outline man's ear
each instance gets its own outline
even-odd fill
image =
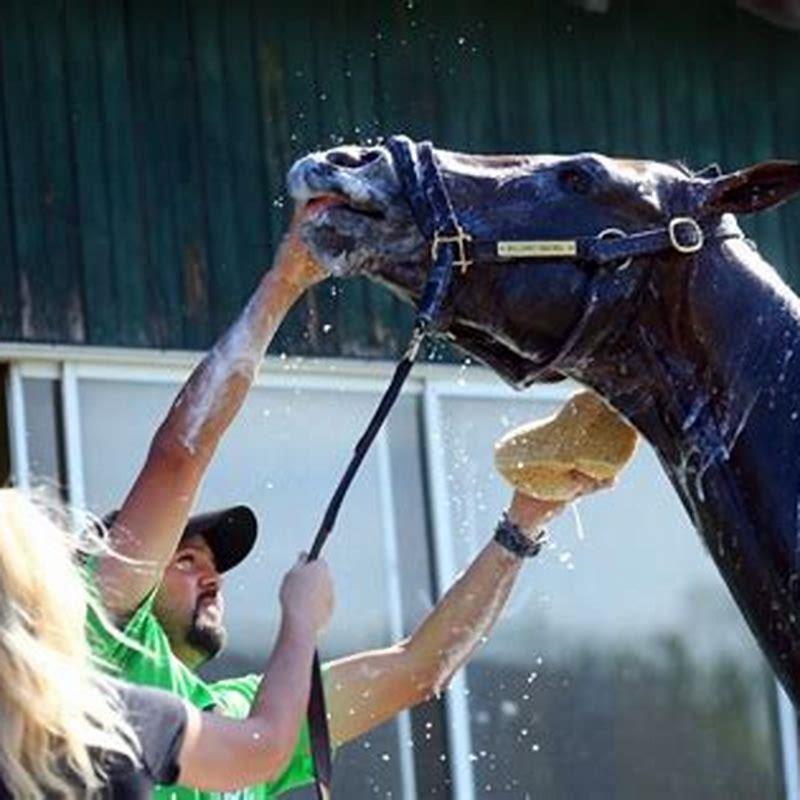
[[[699,206],[704,215],[725,213],[744,214],[755,212],[774,206],[788,199],[800,191],[800,162],[775,160],[760,163],[734,173],[723,175],[708,182],[700,191],[701,200]]]

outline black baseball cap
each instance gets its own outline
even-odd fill
[[[217,570],[221,573],[228,571],[240,563],[251,551],[256,541],[258,526],[257,519],[252,509],[243,504],[206,512],[190,517],[182,535],[182,539],[197,535],[202,536],[213,553]]]
[[[251,551],[257,538],[258,524],[255,514],[247,505],[236,505],[229,507],[210,511],[190,517],[182,534],[182,539],[197,535],[202,536],[213,553],[217,571],[223,573],[238,565]],[[118,509],[108,513],[101,519],[105,528],[111,528],[118,514]]]

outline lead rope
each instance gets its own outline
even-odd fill
[[[405,354],[397,366],[391,381],[364,433],[356,445],[350,461],[330,501],[308,556],[308,562],[317,559],[335,524],[338,513],[348,490],[365,456],[391,410],[412,367],[426,332],[424,326],[416,326]],[[318,649],[315,650],[312,668],[312,677],[307,714],[309,727],[310,745],[316,779],[317,797],[321,800],[328,800],[331,796],[332,769],[330,737]]]
[[[409,138],[397,136],[388,140],[387,145],[416,222],[425,238],[432,243],[432,261],[429,276],[422,294],[412,335],[403,357],[397,365],[391,381],[365,431],[355,446],[351,459],[330,501],[309,553],[308,561],[316,560],[330,535],[347,492],[370,447],[397,399],[425,338],[432,330],[452,278],[454,264],[458,259],[458,241],[451,236],[460,230],[445,190],[430,143],[422,143],[416,148]],[[309,729],[310,747],[315,776],[317,799],[328,800],[331,796],[332,770],[330,737],[319,654],[315,649],[307,714]]]

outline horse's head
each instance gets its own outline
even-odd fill
[[[704,173],[694,175],[679,166],[657,162],[610,158],[594,154],[567,156],[476,156],[436,150],[436,157],[443,182],[461,227],[477,242],[613,238],[667,227],[673,217],[720,218],[724,212],[751,211],[778,202],[798,187],[798,166],[774,162],[727,176]],[[562,350],[564,344],[586,319],[588,303],[602,311],[584,333],[594,344],[611,322],[620,320],[619,301],[633,296],[645,271],[666,261],[649,254],[599,264],[582,257],[547,257],[482,260],[479,251],[467,271],[456,275],[442,313],[441,328],[461,346],[479,356],[514,384],[526,384]],[[289,175],[289,190],[296,200],[319,206],[308,218],[304,234],[315,255],[336,275],[367,274],[390,286],[412,302],[418,301],[430,265],[430,244],[419,231],[390,151],[385,147],[344,146],[305,157],[295,164]]]

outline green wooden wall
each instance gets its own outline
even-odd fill
[[[734,1],[612,0],[609,14],[589,14],[562,0],[447,0],[258,2],[254,0],[0,0],[0,339],[154,347],[205,348],[232,318],[268,264],[287,214],[283,180],[288,164],[307,150],[402,130],[452,148],[480,151],[569,151],[588,150],[737,167],[765,157],[800,157],[800,35],[776,28],[735,9]],[[324,285],[308,295],[283,329],[276,347],[290,352],[368,356],[390,355],[404,338],[408,314],[387,292],[362,280]],[[750,229],[768,256],[791,279],[800,275],[800,201],[753,221]]]

